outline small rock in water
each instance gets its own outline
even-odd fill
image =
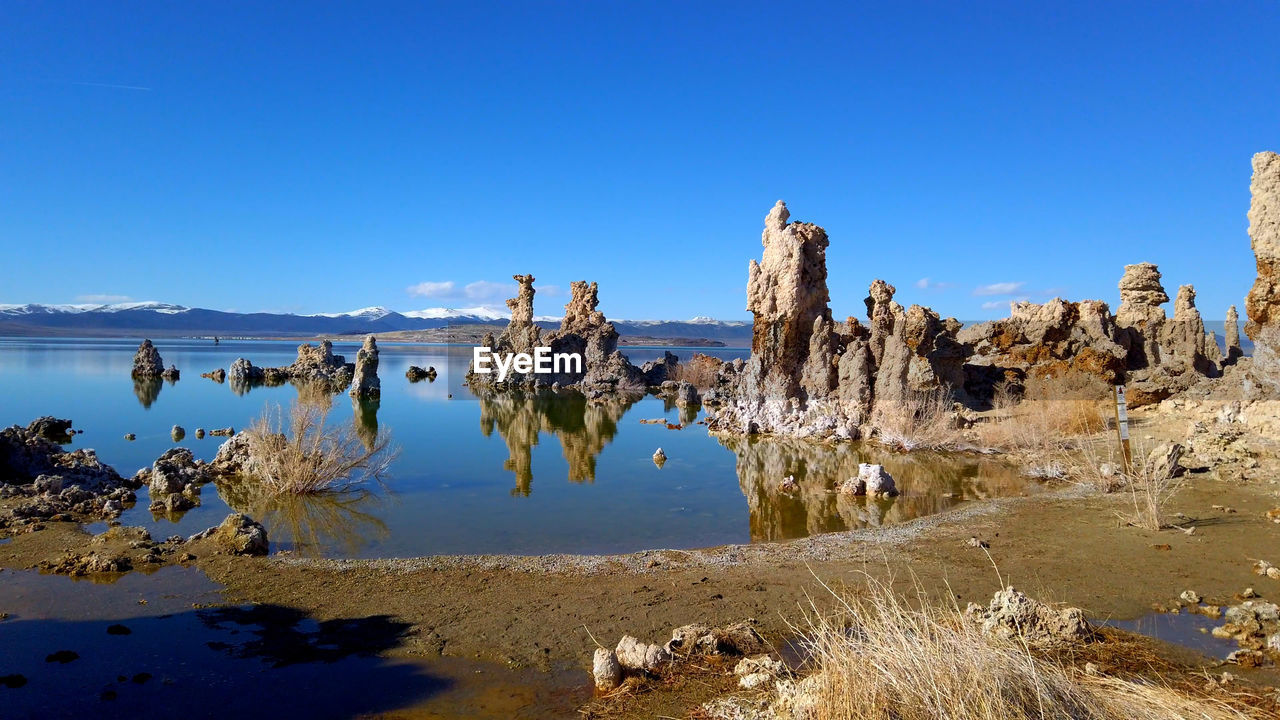
[[[1184,603],[1190,605],[1198,605],[1202,599],[1199,594],[1192,590],[1186,590],[1181,594],[1179,599]]]
[[[652,457],[654,464],[661,468],[667,460],[667,457],[660,446],[654,453]]]
[[[62,664],[66,664],[78,659],[80,656],[73,651],[67,650],[59,650],[45,657],[46,662],[56,662]]]
[[[198,439],[204,439],[206,432],[203,428],[197,428],[195,432],[195,437]]]
[[[133,433],[128,433],[124,435],[124,439],[127,441],[132,441],[136,440],[136,435]]]
[[[113,624],[108,626],[106,630],[107,634],[112,635],[127,635],[131,634],[131,630],[127,627],[121,624]]]
[[[22,687],[27,684],[27,678],[20,674],[9,674],[11,675],[0,676],[0,685],[10,689],[14,689]]]
[[[171,430],[171,437],[174,442],[179,442],[185,438],[185,429],[179,425],[174,425]]]

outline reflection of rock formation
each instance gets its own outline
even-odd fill
[[[135,376],[133,379],[133,385],[134,391],[141,405],[145,408],[149,408],[157,399],[163,384],[161,378],[157,376],[153,377],[139,377]]]
[[[353,424],[357,434],[367,450],[373,451],[377,443],[379,430],[377,416],[381,401],[377,398],[364,399],[352,397]]]
[[[370,512],[376,505],[376,496],[365,490],[331,493],[295,494],[290,493],[276,494],[264,492],[259,484],[237,476],[224,476],[215,481],[219,495],[229,507],[256,519],[266,528],[273,543],[288,545],[301,554],[314,556],[329,554],[336,550],[348,556],[355,555],[368,543],[389,537],[389,530],[382,520]]]
[[[559,440],[569,467],[568,479],[573,482],[594,481],[597,456],[616,434],[618,423],[627,410],[638,400],[638,396],[613,396],[589,401],[584,395],[575,392],[519,391],[498,392],[477,390],[481,408],[481,431],[487,437],[496,429],[508,447],[509,457],[503,467],[515,473],[517,486],[513,492],[523,495],[530,494],[533,475],[531,456],[532,447],[538,444],[540,433],[554,434]]]
[[[873,446],[857,444],[817,445],[787,438],[723,436],[719,440],[736,454],[738,478],[749,507],[752,541],[780,540],[835,531],[891,524],[939,512],[965,499],[975,499],[1017,494],[1025,485],[1015,468],[992,459],[918,452],[905,455],[888,453]],[[873,498],[836,492],[837,485],[859,474],[859,463],[880,463],[892,475],[901,494],[895,498]],[[783,486],[787,477],[793,477],[797,487],[789,493]]]

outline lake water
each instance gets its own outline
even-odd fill
[[[267,526],[273,548],[334,557],[378,557],[473,553],[607,553],[768,541],[901,521],[940,511],[961,502],[1035,489],[1009,467],[991,459],[923,454],[897,455],[863,445],[816,446],[794,441],[715,437],[658,397],[590,402],[578,393],[508,393],[479,398],[462,384],[471,348],[382,344],[380,357],[381,399],[376,405],[358,406],[344,393],[318,400],[330,408],[327,421],[388,429],[399,452],[383,485],[345,494],[274,499],[243,483],[205,486],[200,506],[178,517],[153,516],[145,490],[120,521],[149,528],[153,536],[188,535],[218,523],[230,510],[244,511]],[[244,428],[267,409],[299,401],[299,389],[291,385],[245,389],[199,377],[244,356],[259,366],[289,365],[296,356],[297,342],[161,339],[155,343],[165,362],[181,369],[181,381],[141,384],[129,377],[138,340],[0,338],[0,425],[25,424],[41,414],[70,418],[81,431],[71,446],[95,448],[100,458],[128,476],[177,444],[191,449],[198,458],[212,459],[223,438],[195,439],[195,428]],[[870,500],[833,493],[834,484],[856,473],[857,462],[884,463],[904,493],[896,499]],[[437,380],[411,383],[404,375],[409,365],[436,367]],[[660,356],[665,348],[623,348],[635,364]],[[336,342],[334,351],[354,361],[357,344]],[[782,494],[777,486],[789,474],[797,479],[799,491]],[[741,349],[700,350],[727,359],[748,355]],[[669,459],[660,469],[650,458],[659,446]],[[188,433],[179,444],[169,437],[175,423]],[[673,352],[687,358],[694,350],[676,348]]]

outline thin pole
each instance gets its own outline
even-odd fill
[[[1124,385],[1115,385],[1115,409],[1117,425],[1117,432],[1124,462],[1124,470],[1127,475],[1130,471],[1131,455],[1127,409],[1127,403]]]

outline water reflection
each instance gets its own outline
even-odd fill
[[[133,388],[139,402],[143,408],[149,409],[157,400],[163,385],[163,381],[157,377],[145,378],[133,377]]]
[[[374,451],[378,441],[378,433],[379,429],[377,415],[381,401],[377,398],[363,399],[352,396],[353,422],[356,432],[365,448],[370,452]]]
[[[272,545],[283,544],[304,555],[313,556],[338,554],[355,557],[370,542],[380,542],[389,536],[389,528],[374,512],[380,505],[379,498],[368,489],[360,488],[347,491],[307,494],[275,494],[264,491],[259,484],[246,478],[222,478],[215,482],[219,495],[231,509],[249,515],[266,527]]]
[[[476,393],[480,403],[480,430],[487,438],[496,429],[507,445],[509,456],[502,467],[516,475],[516,487],[511,493],[526,496],[530,494],[533,475],[531,456],[531,448],[538,444],[540,433],[546,432],[558,438],[569,467],[568,478],[572,483],[595,482],[597,456],[618,432],[618,423],[627,410],[639,400],[640,396],[607,397],[589,400],[579,392],[525,391],[511,390],[500,392],[481,390]]]
[[[993,458],[920,452],[894,454],[874,446],[859,444],[819,444],[780,438],[720,437],[720,442],[735,453],[739,484],[748,501],[751,541],[783,540],[829,532],[886,525],[940,512],[964,500],[1016,495],[1027,489],[1027,481],[1014,467]],[[837,484],[858,474],[859,462],[881,463],[893,477],[901,494],[892,498],[870,498],[835,492]],[[780,487],[787,476],[794,477],[797,487],[789,492]]]

